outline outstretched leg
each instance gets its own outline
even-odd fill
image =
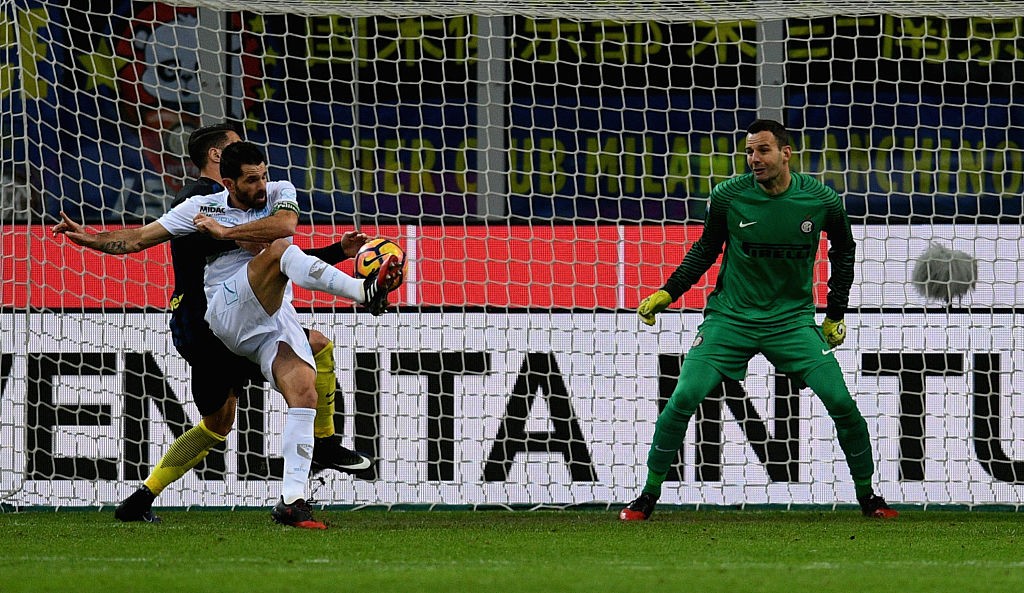
[[[381,312],[386,305],[387,289],[401,272],[401,266],[390,266],[391,259],[387,260],[373,279],[358,280],[318,258],[308,255],[285,239],[278,239],[252,259],[247,266],[248,281],[252,291],[268,315],[274,315],[281,306],[289,280],[304,288],[343,297],[368,306],[373,311],[374,301],[384,300]]]
[[[899,514],[887,505],[883,499],[875,494],[872,484],[874,472],[873,452],[866,422],[849,392],[838,363],[833,360],[816,367],[803,377],[804,381],[822,401],[828,413],[835,423],[839,444],[845,455],[854,485],[857,498],[865,515],[880,518],[894,518]]]
[[[723,376],[718,370],[703,361],[687,359],[683,364],[675,390],[657,420],[651,446],[647,458],[648,474],[641,495],[620,512],[620,520],[646,520],[650,516],[661,493],[662,485],[685,438],[688,423],[699,405],[714,388],[722,382]]]

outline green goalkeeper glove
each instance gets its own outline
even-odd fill
[[[846,337],[846,325],[844,320],[833,320],[826,317],[822,323],[821,328],[827,343],[830,348],[835,348],[842,344]]]
[[[664,310],[671,304],[673,300],[669,293],[663,290],[658,290],[641,301],[637,311],[638,315],[643,323],[653,327],[655,321],[655,315]]]

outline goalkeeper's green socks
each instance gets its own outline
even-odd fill
[[[854,481],[856,497],[859,500],[872,496],[874,493],[871,477],[866,480],[858,481]]]
[[[336,383],[334,352],[334,343],[329,341],[326,347],[314,355],[316,371],[315,387],[318,398],[314,423],[314,437],[321,438],[332,436],[336,432],[334,420],[335,409]]]
[[[682,444],[691,415],[672,409],[671,401],[663,412],[659,415],[647,461],[648,473],[643,492],[660,497],[663,482],[664,482]]]
[[[184,475],[187,471],[195,466],[206,457],[211,449],[218,444],[225,441],[227,438],[209,430],[201,420],[198,425],[187,431],[175,440],[160,460],[156,467],[144,483],[154,495],[159,495],[163,489]]]
[[[849,393],[840,368],[836,365],[821,365],[804,378],[805,382],[822,400],[835,424],[838,442],[844,453],[855,487],[858,498],[872,494],[872,480],[874,472],[873,454],[867,424]]]
[[[837,439],[845,455],[852,476],[855,482],[866,480],[870,481],[874,471],[874,466],[870,438],[865,420],[855,405],[847,414],[839,416],[832,416],[837,432]]]
[[[662,486],[684,440],[690,419],[701,402],[724,379],[716,369],[701,361],[686,361],[683,365],[675,388],[665,407],[658,417],[647,461],[648,475],[643,492],[660,497]]]
[[[841,447],[846,455],[848,466],[853,477],[857,498],[873,495],[872,479],[874,467],[866,423],[855,407],[852,413],[844,417],[834,418]],[[659,418],[647,460],[648,474],[642,491],[660,497],[663,483],[684,439],[690,415],[679,415],[675,419],[662,421],[669,416],[663,413]]]

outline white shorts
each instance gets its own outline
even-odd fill
[[[280,307],[274,315],[268,315],[254,293],[248,280],[247,267],[243,266],[236,274],[223,282],[210,300],[205,318],[215,335],[219,337],[230,350],[259,364],[264,376],[274,389],[280,391],[273,377],[272,366],[278,351],[278,343],[285,342],[304,361],[315,369],[313,354],[304,330],[299,322],[297,313],[291,302],[289,289]]]

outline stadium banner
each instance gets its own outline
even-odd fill
[[[384,315],[305,313],[302,322],[326,332],[335,342],[340,393],[338,425],[349,444],[378,459],[370,480],[330,475],[315,483],[313,498],[327,504],[556,505],[628,501],[643,484],[644,465],[660,403],[671,392],[679,365],[702,319],[698,313],[662,314],[656,328],[643,327],[633,313],[423,312]],[[0,499],[12,505],[112,505],[127,495],[174,439],[166,418],[183,414],[191,424],[200,419],[188,396],[188,370],[171,346],[164,313],[33,313],[0,315],[3,330],[0,387]],[[1020,504],[1024,497],[1024,432],[1020,426],[1024,361],[1020,314],[915,313],[905,314],[848,314],[849,338],[835,353],[873,436],[880,494],[893,503]],[[751,361],[748,379],[707,400],[690,427],[680,461],[666,486],[662,502],[689,504],[852,504],[853,487],[829,417],[811,391],[798,391],[760,356]],[[284,404],[276,392],[250,391],[241,411],[250,430],[229,435],[222,473],[190,472],[160,497],[167,506],[261,505],[276,498]]]
[[[362,227],[364,233],[392,238],[404,248],[410,261],[406,284],[392,300],[400,306],[433,307],[488,307],[540,309],[634,309],[642,298],[663,284],[701,233],[701,225],[662,225],[446,226],[442,225]],[[161,245],[146,251],[144,256],[105,256],[53,238],[44,225],[13,225],[0,236],[0,253],[10,256],[0,263],[0,310],[166,309],[173,281],[168,247]],[[977,282],[972,292],[954,304],[962,308],[1014,308],[1024,302],[1024,285],[1018,282],[1020,254],[1024,253],[1024,231],[1020,225],[855,225],[852,231],[857,242],[856,277],[850,296],[850,308],[917,308],[934,306],[916,291],[911,281],[914,264],[933,242],[968,254],[977,259]],[[294,242],[301,247],[324,246],[352,227],[299,225]],[[702,309],[717,277],[717,265],[672,307]],[[296,288],[296,308],[333,311],[349,303]],[[824,307],[827,293],[827,243],[823,240],[817,256],[814,293],[817,306]],[[339,267],[351,273],[351,264],[343,262]]]
[[[322,221],[361,215],[396,217],[474,217],[482,211],[477,203],[484,114],[471,65],[479,58],[476,18],[464,15],[444,18],[357,18],[228,12],[215,46],[223,49],[225,117],[247,123],[246,138],[266,146],[272,177],[294,181],[303,210]],[[756,22],[641,23],[585,22],[518,17],[510,21],[508,73],[508,214],[531,219],[699,220],[711,185],[745,168],[737,134],[757,115],[758,96],[744,81],[756,78]],[[1024,107],[1002,82],[1021,79],[1015,44],[1022,18],[954,19],[864,15],[839,21],[791,19],[788,58],[788,125],[799,133],[796,144],[801,171],[816,172],[843,194],[853,215],[1020,215],[1024,165],[1020,144]],[[94,221],[161,215],[191,170],[182,148],[189,133],[201,125],[203,90],[198,79],[204,34],[196,7],[118,0],[86,10],[35,0],[19,0],[20,22],[0,14],[0,23],[19,32],[19,48],[0,59],[0,66],[32,73],[0,90],[0,112],[28,114],[11,120],[10,142],[0,144],[0,155],[18,166],[9,174],[30,192],[35,209],[55,218],[62,208]],[[851,76],[846,70],[905,57],[925,56],[924,66],[900,68],[897,84],[832,85]],[[955,101],[927,81],[943,81],[976,94]],[[833,49],[825,32],[857,38],[856,48]],[[701,83],[710,80],[728,92],[711,92]],[[116,135],[105,131],[110,122],[119,122]],[[575,82],[601,80],[607,88]],[[646,81],[645,87],[630,87],[628,80]],[[403,103],[409,91],[422,100]],[[971,63],[948,56],[972,56]]]

